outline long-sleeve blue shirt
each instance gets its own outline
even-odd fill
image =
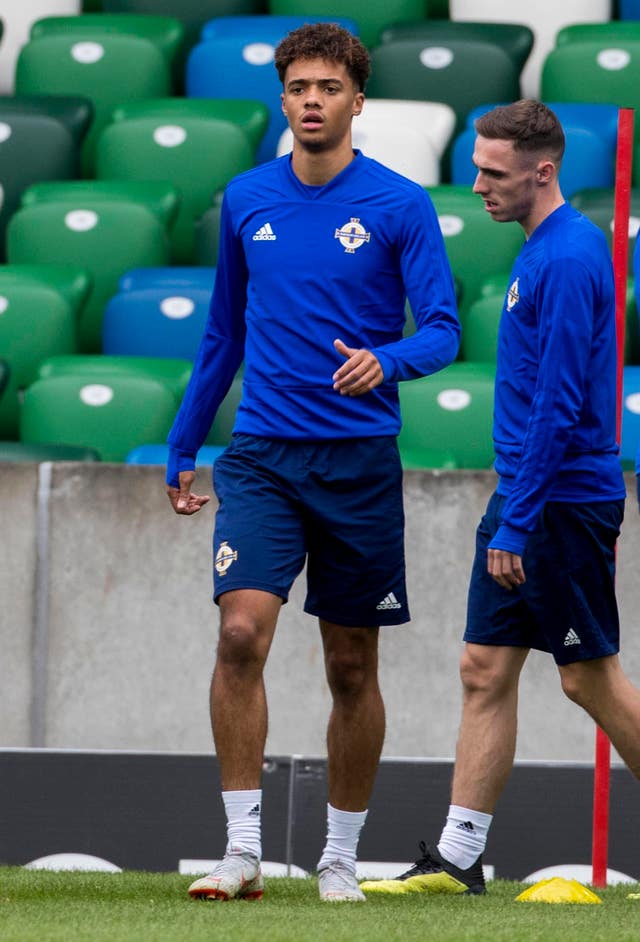
[[[489,546],[521,555],[546,501],[588,502],[624,498],[625,491],[616,439],[616,364],[615,297],[612,264],[604,233],[566,202],[546,218],[533,232],[514,263],[501,319],[498,340],[494,427],[498,492],[506,496],[499,529]]]
[[[238,368],[244,358],[243,391],[233,431],[275,439],[316,440],[395,435],[401,427],[397,382],[433,373],[456,358],[460,332],[453,281],[437,218],[429,197],[421,187],[356,151],[353,161],[325,186],[306,186],[294,175],[289,155],[243,173],[228,185],[223,202],[217,275],[208,320],[187,391],[171,431],[167,482],[176,486],[178,471],[194,468],[194,459]],[[371,349],[380,362],[385,380],[372,391],[359,397],[342,396],[333,389],[333,374],[343,361],[332,345],[337,337],[350,347]],[[403,337],[407,297],[418,329],[412,336]]]

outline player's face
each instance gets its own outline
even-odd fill
[[[477,136],[472,159],[478,171],[472,191],[481,196],[486,210],[495,221],[501,222],[518,221],[527,231],[529,221],[535,216],[540,190],[538,185],[539,173],[539,165],[534,155],[515,150],[511,140],[490,139]]]
[[[321,59],[300,59],[291,63],[285,74],[282,106],[297,144],[307,149],[320,152],[334,149],[351,140],[351,122],[353,116],[360,114],[364,100],[364,94],[356,89],[343,64]]]

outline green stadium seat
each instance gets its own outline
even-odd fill
[[[421,20],[428,15],[427,0],[371,0],[365,4],[362,0],[316,0],[312,3],[307,0],[269,0],[269,13],[280,15],[305,15],[347,17],[357,24],[360,38],[365,45],[371,48],[377,44],[383,28],[393,23]],[[404,98],[409,96],[395,95],[390,97]]]
[[[195,232],[195,252],[197,264],[201,266],[215,266],[217,262],[219,246],[220,226],[220,216],[223,197],[223,192],[214,193],[211,207],[205,211],[196,223]]]
[[[261,13],[265,11],[265,0],[153,0],[102,0],[103,12],[111,14],[131,14],[168,16],[180,18],[184,29],[184,37],[176,59],[174,75],[183,77],[187,55],[190,49],[198,41],[202,28],[206,22],[213,18],[222,16]],[[175,89],[176,93],[180,94],[185,90],[180,83]]]
[[[495,368],[493,364],[455,363],[438,373],[420,379],[400,383],[399,390],[403,424],[398,440],[401,455],[406,452],[408,461],[415,465],[423,448],[427,456],[432,450],[451,453],[458,467],[484,469],[492,465],[494,458],[492,437],[494,380]]]
[[[40,363],[36,378],[45,379],[56,376],[81,375],[96,382],[108,382],[111,376],[139,374],[153,379],[166,385],[176,399],[177,405],[181,401],[192,372],[192,365],[191,361],[181,359],[133,356],[111,356],[99,354],[77,355],[60,355],[47,358]]]
[[[8,220],[17,209],[23,192],[31,184],[40,180],[69,179],[79,175],[81,142],[92,118],[92,106],[88,99],[66,96],[36,96],[32,97],[0,98],[0,186],[2,195],[0,199],[0,262],[6,258],[5,236]]]
[[[500,293],[486,295],[476,299],[466,312],[464,328],[461,340],[461,359],[465,361],[495,364],[498,330],[504,299],[504,290]]]
[[[429,18],[420,21],[394,24],[383,29],[380,38],[380,43],[406,39],[418,39],[430,41],[434,44],[454,38],[474,39],[499,45],[514,62],[520,73],[532,50],[534,39],[533,31],[528,25],[511,22],[460,21],[448,19],[437,19]]]
[[[555,45],[560,46],[573,42],[594,41],[610,44],[622,40],[640,40],[640,21],[632,20],[616,20],[601,22],[578,22],[572,23],[560,29],[556,36]]]
[[[85,176],[93,176],[95,143],[100,132],[109,119],[114,108],[125,101],[144,98],[166,97],[173,92],[170,66],[164,51],[156,42],[141,35],[107,32],[88,26],[85,34],[74,29],[71,33],[52,33],[30,40],[21,48],[16,69],[16,93],[22,95],[47,94],[80,94],[90,99],[94,108],[94,118],[82,147],[82,165]]]
[[[431,469],[450,470],[457,469],[459,466],[455,456],[450,450],[425,447],[413,449],[402,447],[400,450],[400,454],[403,470],[427,470]]]
[[[91,374],[85,376],[73,374],[52,376],[37,380],[26,389],[21,409],[20,424],[20,440],[30,443],[61,444],[92,448],[97,451],[102,461],[124,462],[128,453],[138,445],[166,440],[177,409],[176,398],[163,382],[135,371],[127,375],[113,373],[102,382],[96,382]]]
[[[561,45],[550,51],[544,61],[541,84],[541,97],[548,101],[600,102],[636,109],[640,107],[640,38],[634,40],[630,39],[572,41]],[[640,132],[636,121],[635,133],[636,141],[640,141]]]
[[[7,96],[13,95],[15,91],[15,81],[16,61],[21,47],[28,41],[30,29],[35,21],[52,13],[70,15],[78,15],[81,11],[81,0],[4,0],[0,5],[0,95]]]
[[[0,441],[0,462],[38,462],[36,463],[59,461],[73,462],[86,461],[99,461],[100,457],[96,449],[69,445],[30,443],[15,441]]]
[[[524,241],[520,226],[496,224],[485,212],[483,201],[467,186],[444,185],[427,189],[438,215],[449,260],[454,274],[461,282],[460,314],[463,326],[466,313],[472,303],[480,296],[482,284],[490,275],[508,272]]]
[[[171,180],[181,194],[180,207],[176,221],[171,231],[172,261],[176,264],[192,264],[195,260],[195,223],[210,205],[215,192],[225,186],[234,175],[253,167],[255,150],[247,133],[237,125],[217,117],[219,107],[207,100],[168,100],[166,109],[158,102],[154,103],[150,114],[146,114],[145,103],[135,103],[120,109],[114,114],[115,120],[104,128],[98,139],[96,147],[96,175],[101,180]]]
[[[613,188],[599,189],[595,188],[576,192],[571,196],[570,201],[573,206],[591,219],[606,235],[610,248],[612,248],[615,192]],[[632,272],[633,254],[635,249],[637,233],[640,226],[640,189],[636,188],[630,191],[630,209],[628,239],[628,271]]]
[[[237,408],[242,394],[242,377],[239,373],[233,381],[231,386],[219,408],[205,443],[210,445],[227,446],[231,440]]]
[[[184,38],[184,27],[178,18],[169,16],[122,14],[109,14],[103,12],[95,14],[84,13],[80,16],[48,16],[35,21],[30,32],[30,39],[38,39],[53,35],[75,36],[82,40],[102,34],[112,34],[135,35],[145,38],[157,46],[169,65],[173,64]]]
[[[13,439],[18,437],[19,407],[23,390],[36,379],[38,367],[44,358],[57,354],[72,353],[77,349],[78,317],[90,289],[90,278],[87,272],[72,267],[23,264],[0,266],[0,350],[9,370],[5,392],[0,398],[0,439]]]
[[[92,288],[80,316],[79,329],[79,348],[82,353],[101,352],[102,318],[106,301],[116,293],[119,277],[133,267],[166,266],[169,260],[170,246],[167,229],[177,210],[177,194],[170,184],[153,183],[113,183],[102,181],[72,181],[67,183],[36,184],[25,192],[22,207],[11,218],[7,232],[7,252],[10,263],[22,263],[75,264],[89,271],[92,279]]]

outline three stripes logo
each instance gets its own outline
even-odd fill
[[[382,610],[399,609],[403,606],[398,601],[396,597],[393,592],[390,592],[376,607],[377,610]]]
[[[564,642],[564,646],[569,646],[574,645],[581,644],[581,640],[573,628],[570,628],[565,638]]]
[[[253,236],[253,241],[275,241],[277,237],[273,231],[270,223],[267,223],[260,227]]]
[[[471,821],[461,822],[455,828],[470,834],[475,833],[475,829],[473,824]]]
[[[261,809],[260,808],[260,804],[258,803],[254,805],[254,807],[248,812],[248,816],[259,817]]]

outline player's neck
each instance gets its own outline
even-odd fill
[[[326,151],[310,151],[295,141],[292,156],[292,168],[294,173],[303,184],[311,186],[321,186],[327,183],[340,173],[355,158],[350,138],[334,150]]]
[[[531,214],[525,219],[520,222],[524,230],[526,238],[529,239],[537,227],[550,215],[557,209],[564,204],[565,201],[560,190],[557,187],[548,193],[548,198],[539,200]]]

